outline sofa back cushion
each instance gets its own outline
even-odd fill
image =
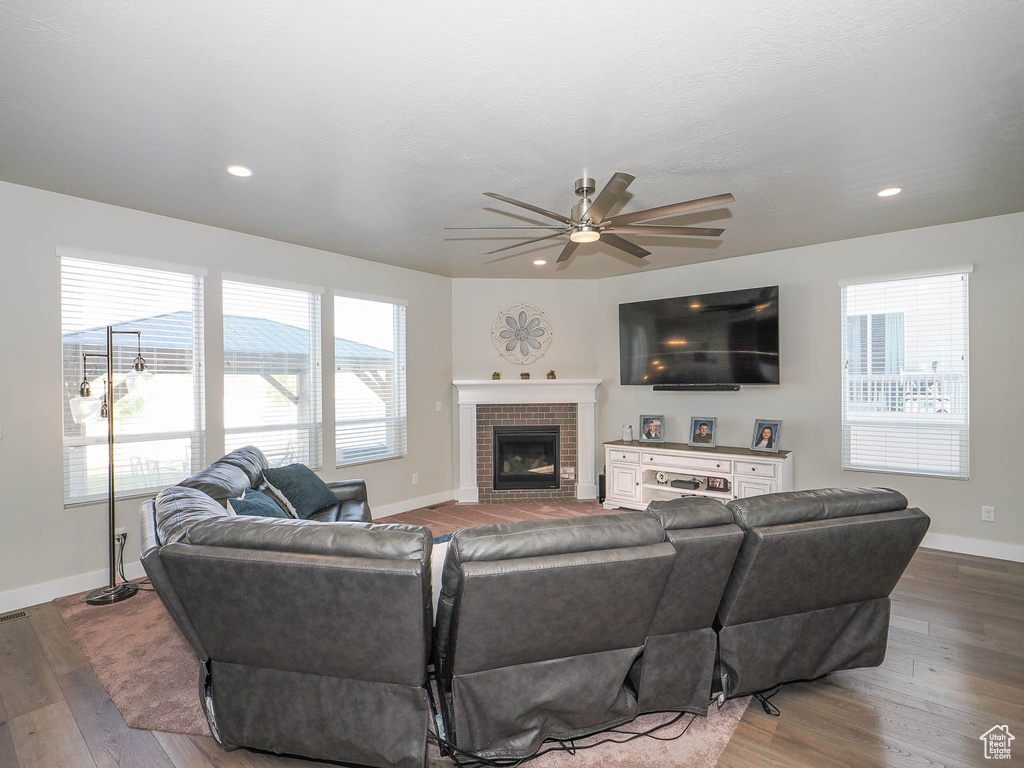
[[[711,498],[696,496],[684,496],[676,499],[652,501],[645,510],[656,516],[666,531],[705,528],[733,523],[732,511],[722,502]]]
[[[154,517],[156,534],[160,544],[165,545],[182,540],[192,526],[198,522],[210,519],[231,518],[230,513],[206,493],[197,489],[178,485],[169,487],[156,496],[154,503]]]
[[[733,516],[733,521],[744,530],[766,526],[817,521],[871,514],[906,509],[908,505],[906,497],[897,491],[884,488],[829,488],[823,489],[786,492],[756,496],[732,501],[727,505]]]
[[[746,532],[718,612],[718,620],[724,627],[888,597],[916,550],[929,526],[929,517],[919,510],[913,508],[823,520],[752,528]]]
[[[656,518],[641,511],[558,520],[531,521],[476,527],[455,532],[448,546],[434,638],[442,655],[451,652],[451,669],[459,674],[642,644],[675,557]]]
[[[252,445],[235,450],[216,461],[207,468],[178,484],[182,486],[200,490],[224,506],[229,498],[240,498],[246,489],[259,487],[263,481],[263,472],[268,466],[267,460],[261,451]]]

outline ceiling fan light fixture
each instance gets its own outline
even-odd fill
[[[533,261],[533,264],[537,266],[542,266],[547,264],[547,261],[543,259],[537,259]]]
[[[592,243],[600,240],[600,231],[593,227],[587,226],[583,226],[573,231],[570,235],[570,240],[575,243]]]
[[[882,198],[891,197],[899,194],[903,191],[903,187],[888,187],[877,192],[877,196]]]
[[[225,168],[226,172],[231,175],[240,178],[248,178],[253,175],[253,171],[246,166],[234,164],[236,165],[230,165]]]

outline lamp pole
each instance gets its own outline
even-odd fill
[[[113,349],[113,334],[137,335],[139,339],[139,356],[136,363],[136,371],[141,358],[141,333],[137,331],[115,331],[111,325],[106,327],[106,355],[94,355],[106,357],[106,384],[104,397],[106,409],[108,445],[108,534],[109,584],[91,592],[85,598],[86,603],[92,605],[108,605],[133,597],[139,590],[138,584],[126,581],[117,584],[115,531],[116,527],[115,502],[115,480],[114,447],[115,443],[114,422]]]

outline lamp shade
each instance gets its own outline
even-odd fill
[[[77,424],[92,422],[98,419],[103,405],[103,398],[97,397],[88,397],[76,396],[70,400],[69,404],[73,421]]]

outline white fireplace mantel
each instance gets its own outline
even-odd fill
[[[483,404],[577,403],[577,499],[596,499],[598,490],[595,476],[596,424],[595,417],[596,389],[601,379],[560,379],[514,380],[457,380],[453,382],[458,392],[459,416],[459,482],[456,499],[463,503],[476,503],[479,499],[477,480],[477,433],[476,406]]]

